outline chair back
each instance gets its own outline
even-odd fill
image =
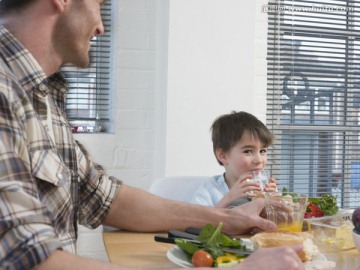
[[[201,184],[205,181],[211,179],[211,176],[173,176],[169,177],[165,177],[154,181],[150,187],[149,192],[162,197],[178,201],[185,202],[190,202],[194,193]]]

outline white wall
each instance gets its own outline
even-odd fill
[[[209,129],[214,119],[221,114],[229,113],[233,110],[244,110],[252,113],[256,113],[253,100],[254,96],[253,74],[255,54],[255,23],[256,1],[222,0],[171,0],[170,5],[170,17],[168,81],[166,148],[166,175],[207,175],[220,174],[223,170],[217,163],[214,157]]]
[[[84,143],[96,162],[102,164],[109,174],[115,176],[130,185],[144,189],[148,189],[153,179],[157,177],[154,172],[164,171],[164,162],[154,162],[164,158],[164,139],[160,139],[165,135],[163,119],[166,106],[166,94],[164,90],[166,86],[166,68],[167,55],[163,45],[167,43],[167,31],[168,1],[160,0],[112,0],[113,15],[112,66],[111,71],[112,87],[114,91],[113,100],[115,126],[113,134],[76,134],[77,139]],[[78,255],[101,260],[108,260],[102,240],[102,226],[96,230],[90,230],[80,225],[79,231],[78,250]],[[162,5],[158,6],[159,1]]]
[[[211,175],[222,171],[213,157],[209,129],[212,122],[216,116],[235,110],[245,110],[265,121],[266,61],[266,14],[261,13],[261,4],[266,0],[251,1],[227,0],[118,0],[112,2],[114,12],[113,17],[112,64],[111,75],[112,81],[115,125],[113,134],[81,135],[75,136],[83,143],[93,155],[95,161],[103,165],[109,173],[123,180],[127,184],[147,190],[153,180],[165,175]],[[81,227],[78,249],[79,255],[106,260],[106,256],[101,239],[101,228],[91,232]]]
[[[158,137],[156,133],[165,134],[158,126],[160,121],[155,118],[160,117],[162,109],[166,104],[159,104],[164,91],[160,87],[162,78],[158,78],[157,69],[161,70],[162,55],[158,55],[157,49],[162,47],[156,44],[167,41],[167,36],[162,37],[164,41],[157,39],[157,2],[162,0],[119,0],[112,1],[113,15],[113,28],[111,65],[111,75],[113,95],[114,134],[78,134],[77,138],[86,145],[96,161],[104,166],[108,173],[122,179],[126,183],[136,187],[147,189],[154,178],[154,160],[156,141]]]
[[[112,80],[115,126],[113,134],[77,135],[78,139],[87,146],[97,162],[102,163],[109,173],[122,179],[127,183],[146,190],[153,180],[164,175],[201,175],[218,173],[221,168],[217,165],[212,153],[211,141],[209,129],[215,117],[233,110],[245,110],[254,114],[264,121],[266,112],[266,14],[261,12],[261,4],[266,0],[250,1],[226,0],[113,0],[113,51],[111,76]]]

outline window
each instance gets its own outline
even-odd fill
[[[69,88],[67,97],[66,112],[71,125],[77,128],[77,132],[93,132],[108,131],[110,122],[110,89],[109,85],[110,81],[109,77],[110,69],[110,52],[111,30],[111,1],[107,0],[101,10],[105,32],[102,36],[94,37],[91,43],[90,55],[91,63],[89,67],[85,69],[80,69],[73,66],[67,65],[61,68],[68,82]]]
[[[359,124],[360,114],[360,1],[328,0],[318,1],[270,0],[265,10],[268,14],[268,27],[267,124],[277,138],[269,152],[268,162],[273,174],[279,181],[280,186],[286,186],[292,191],[303,191],[313,198],[325,193],[337,196],[339,206],[345,208],[357,208],[360,204],[360,129]]]

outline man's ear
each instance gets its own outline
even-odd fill
[[[218,148],[215,150],[215,154],[218,160],[221,161],[221,162],[224,166],[227,162],[226,152],[224,151],[222,150],[224,149]]]
[[[62,11],[65,9],[66,5],[68,5],[69,1],[70,0],[53,0],[54,3],[57,8]]]

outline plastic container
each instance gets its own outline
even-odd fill
[[[320,218],[316,218],[308,219],[307,222],[308,222],[310,231],[313,232],[313,238],[314,242],[318,247],[320,251],[329,252],[337,252],[349,249],[356,248],[353,240],[352,231],[354,227],[349,217],[351,217],[351,212],[346,212],[333,216],[329,216]]]

